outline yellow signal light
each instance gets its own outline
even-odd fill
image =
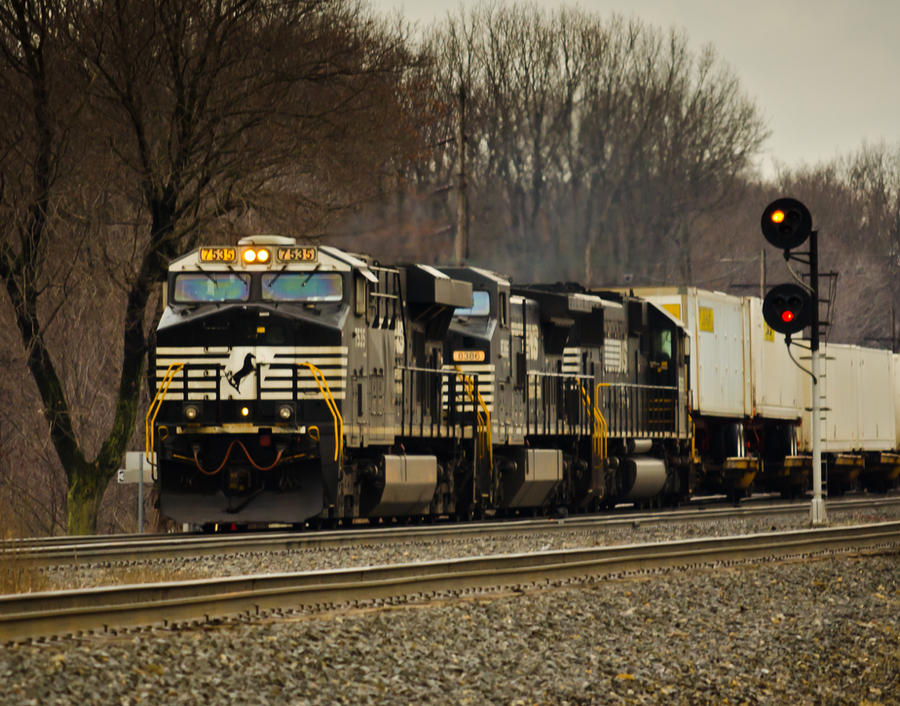
[[[778,224],[782,223],[785,219],[785,215],[784,211],[780,210],[776,210],[772,212],[770,217],[772,222]]]

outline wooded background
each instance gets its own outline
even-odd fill
[[[125,450],[141,448],[146,404],[146,346],[159,311],[159,285],[169,261],[200,243],[231,243],[248,233],[273,232],[369,253],[385,262],[452,263],[461,184],[468,199],[469,262],[510,274],[517,282],[575,280],[597,286],[691,285],[741,294],[759,294],[762,255],[769,285],[789,279],[780,255],[764,243],[758,224],[763,207],[776,196],[790,195],[808,204],[820,233],[821,270],[839,272],[828,340],[894,347],[900,261],[900,145],[867,145],[833,162],[762,176],[754,166],[768,135],[762,108],[745,96],[735,71],[719,60],[713,47],[696,47],[683,34],[615,16],[602,17],[571,9],[548,13],[527,4],[485,3],[415,34],[398,19],[383,18],[356,0],[0,0],[0,276],[6,293],[0,306],[0,532],[22,535],[134,531],[134,487],[109,484]]]

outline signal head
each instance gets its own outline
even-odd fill
[[[762,215],[761,226],[764,237],[772,244],[786,251],[796,247],[806,241],[812,231],[812,225],[811,214],[804,204],[794,198],[782,198],[774,201],[766,207]]]
[[[783,284],[775,287],[768,293],[763,301],[763,315],[766,322],[772,329],[784,334],[792,334],[801,331],[812,322],[812,315],[814,303],[811,294],[804,288],[796,284]]]

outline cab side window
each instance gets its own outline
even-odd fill
[[[667,329],[657,331],[654,341],[653,357],[658,360],[672,360],[672,331]]]

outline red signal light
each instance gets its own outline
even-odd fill
[[[787,335],[798,333],[811,324],[812,312],[814,304],[809,292],[798,284],[791,283],[776,286],[765,296],[762,307],[764,320],[773,330]]]
[[[782,223],[785,218],[785,212],[779,209],[772,212],[770,217],[772,222],[778,224]]]

